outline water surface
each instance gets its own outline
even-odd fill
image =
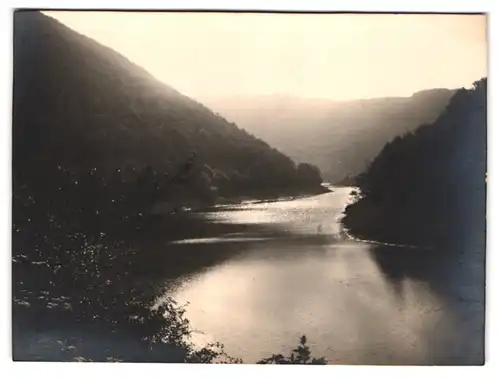
[[[313,197],[269,203],[252,203],[223,207],[197,215],[210,223],[245,226],[236,233],[222,233],[215,237],[175,241],[170,248],[185,248],[187,244],[200,255],[207,249],[230,249],[231,253],[226,260],[166,283],[172,296],[180,302],[189,302],[187,315],[196,331],[195,340],[199,343],[216,340],[224,343],[229,353],[251,363],[275,353],[287,353],[294,347],[302,334],[306,334],[315,356],[326,356],[330,363],[355,364],[481,364],[483,351],[484,268],[481,252],[471,251],[448,260],[438,259],[440,252],[425,252],[415,248],[393,247],[353,240],[345,234],[339,221],[346,205],[350,200],[351,188],[335,188],[333,192]]]

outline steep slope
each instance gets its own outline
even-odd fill
[[[365,99],[348,101],[331,101],[323,99],[306,99],[288,96],[264,96],[233,98],[204,99],[205,103],[224,116],[284,152],[297,161],[305,160],[318,166],[327,180],[337,182],[346,176],[359,174],[388,141],[417,127],[422,124],[434,121],[444,109],[454,91],[445,89],[433,89],[419,92],[410,97]]]
[[[178,172],[185,165],[197,167],[195,183],[187,186],[204,186],[216,195],[243,194],[259,188],[268,188],[270,193],[278,193],[284,189],[304,184],[294,163],[289,158],[215,114],[207,108],[155,79],[148,73],[111,49],[73,31],[51,18],[36,12],[16,12],[14,20],[14,90],[13,113],[13,156],[14,176],[24,175],[24,179],[38,177],[40,182],[50,182],[50,171],[57,167],[63,166],[73,172],[88,172],[93,169],[103,172],[127,168],[140,170],[149,165],[157,174]],[[321,177],[311,186],[318,190]]]
[[[438,298],[443,307],[453,314],[453,322],[460,328],[462,336],[443,357],[445,364],[484,364],[486,236],[486,108],[487,80],[483,79],[474,83],[474,89],[461,89],[454,95],[444,113],[433,123],[388,143],[363,174],[355,180],[361,191],[361,198],[346,208],[344,223],[354,236],[383,243],[371,243],[370,254],[388,284],[404,302],[410,299],[408,288],[414,285],[424,288]],[[463,344],[469,349],[466,357],[455,358],[454,348]],[[437,321],[438,328],[447,326]]]
[[[444,113],[433,124],[422,126],[413,132],[397,138],[387,144],[366,170],[355,180],[361,191],[362,199],[347,208],[345,222],[352,231],[367,238],[392,242],[434,246],[453,243],[456,248],[463,249],[473,238],[484,240],[485,225],[486,167],[486,78],[474,83],[474,89],[460,89],[452,98]]]

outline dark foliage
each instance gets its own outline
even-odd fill
[[[299,340],[299,345],[292,351],[288,357],[283,356],[282,354],[274,355],[268,358],[263,359],[256,363],[261,364],[291,364],[314,365],[325,365],[328,363],[324,357],[319,358],[315,358],[311,357],[310,347],[306,345],[307,341],[306,336],[302,336]]]
[[[297,168],[299,175],[301,183],[302,183],[306,186],[317,185],[321,185],[322,179],[320,171],[317,167],[307,163],[300,163]]]
[[[485,226],[486,172],[486,103],[487,81],[483,79],[474,83],[473,89],[461,89],[454,95],[445,111],[434,123],[422,126],[414,132],[396,138],[386,145],[365,171],[355,180],[361,191],[362,199],[347,208],[345,222],[352,231],[369,238],[388,242],[407,243],[422,246],[440,246],[453,244],[460,249],[472,238],[479,236],[484,240]]]

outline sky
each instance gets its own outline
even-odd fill
[[[45,12],[71,28],[112,48],[146,69],[157,78],[185,94],[199,100],[224,97],[275,94],[342,100],[391,96],[408,96],[422,89],[470,87],[472,82],[487,75],[487,16],[476,15],[308,14],[195,13],[73,12]]]

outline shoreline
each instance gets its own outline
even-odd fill
[[[377,245],[418,249],[428,251],[434,251],[452,246],[460,246],[461,237],[457,237],[453,225],[445,224],[441,220],[424,218],[418,211],[411,207],[403,209],[388,209],[368,198],[361,198],[346,206],[341,222],[347,234],[356,240]]]
[[[313,192],[307,193],[301,193],[294,195],[282,195],[275,197],[264,197],[260,198],[256,197],[252,198],[248,198],[244,200],[233,200],[229,199],[221,202],[212,206],[214,208],[235,205],[250,204],[256,204],[276,202],[290,201],[305,198],[312,197],[327,193],[333,192],[333,190],[323,186],[324,190],[318,190]]]
[[[238,196],[231,198],[220,198],[211,205],[203,205],[191,207],[187,207],[181,205],[177,211],[167,211],[156,213],[159,215],[165,217],[187,213],[201,213],[207,211],[216,211],[219,209],[225,209],[234,206],[249,204],[258,204],[288,201],[311,197],[333,192],[333,188],[329,188],[323,185],[319,186],[321,187],[313,190],[299,191],[286,194],[267,196]]]

